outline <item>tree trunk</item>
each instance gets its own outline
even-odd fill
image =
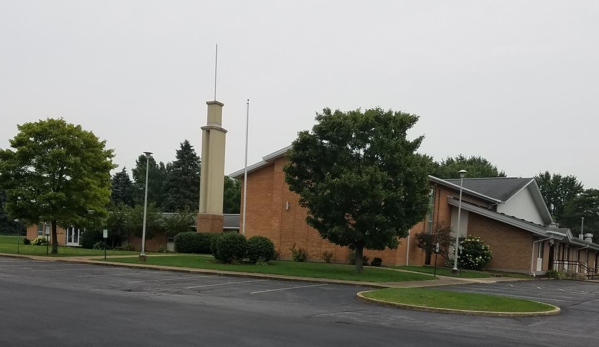
[[[363,246],[359,245],[361,246],[356,246],[355,251],[355,268],[357,273],[361,274],[363,271]]]
[[[57,229],[57,223],[54,219],[51,224],[51,229],[52,227],[51,233],[52,245],[52,249],[51,254],[57,254],[58,252],[58,248]]]

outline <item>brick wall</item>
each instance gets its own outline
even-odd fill
[[[533,238],[531,233],[526,231],[470,212],[468,230],[468,235],[479,237],[483,242],[489,246],[492,253],[493,259],[488,263],[487,268],[492,269],[496,269],[520,271],[526,271],[530,270],[530,263]]]
[[[321,261],[322,252],[333,252],[333,262],[345,263],[348,261],[349,249],[345,247],[339,247],[322,238],[318,232],[306,224],[307,210],[299,205],[299,196],[289,190],[284,180],[283,168],[287,159],[279,158],[272,163],[248,175],[246,231],[246,237],[261,235],[268,237],[273,241],[281,259],[291,259],[291,247],[302,248],[307,250],[310,261]],[[403,239],[398,250],[370,251],[365,249],[365,254],[371,260],[375,257],[383,258],[383,264],[390,265],[405,263],[405,257],[406,239]],[[410,262],[417,262],[422,257],[416,252],[412,252]],[[410,248],[415,248],[414,242]],[[242,214],[239,221],[243,220]]]

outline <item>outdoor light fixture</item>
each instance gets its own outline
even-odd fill
[[[467,171],[465,170],[461,170],[459,171],[460,177],[460,191],[458,209],[458,216],[456,234],[456,239],[454,249],[454,265],[452,271],[454,274],[458,272],[457,263],[458,265],[458,254],[459,242],[460,232],[461,220],[460,222],[461,216],[462,193],[463,187],[463,180]]]
[[[146,261],[145,249],[146,227],[147,206],[148,184],[149,162],[152,152],[144,152],[146,159],[146,175],[145,186],[144,209],[143,222],[142,231],[142,235],[141,252],[138,258],[142,261]]]

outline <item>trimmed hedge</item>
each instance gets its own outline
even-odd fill
[[[174,243],[175,251],[179,253],[198,253],[207,254],[211,253],[211,246],[212,240],[220,234],[215,233],[197,232],[184,232],[176,235],[174,239]]]
[[[257,235],[252,237],[247,240],[247,257],[249,258],[250,262],[255,263],[259,260],[266,262],[274,258],[275,252],[275,248],[274,244],[271,240],[266,237]]]
[[[241,262],[246,255],[248,246],[247,241],[244,235],[232,232],[224,233],[215,238],[211,248],[215,259],[221,262],[228,263]]]

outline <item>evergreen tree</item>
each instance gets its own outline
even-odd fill
[[[162,187],[167,174],[167,166],[163,162],[157,163],[153,157],[150,157],[149,162],[148,189],[148,204],[154,204],[159,207],[163,198],[162,193]],[[132,173],[134,184],[134,195],[135,205],[139,204],[143,206],[145,190],[146,168],[146,155],[140,155],[136,161],[136,167],[132,169]]]
[[[200,166],[200,160],[193,147],[188,140],[185,140],[176,152],[176,159],[171,165],[167,165],[167,176],[163,186],[164,198],[161,204],[163,212],[171,212],[187,210],[193,211],[197,211],[199,206]]]
[[[132,207],[134,206],[134,188],[133,183],[130,178],[125,167],[121,171],[114,174],[111,179],[112,186],[111,191],[111,201],[112,205],[116,206],[122,204]]]

